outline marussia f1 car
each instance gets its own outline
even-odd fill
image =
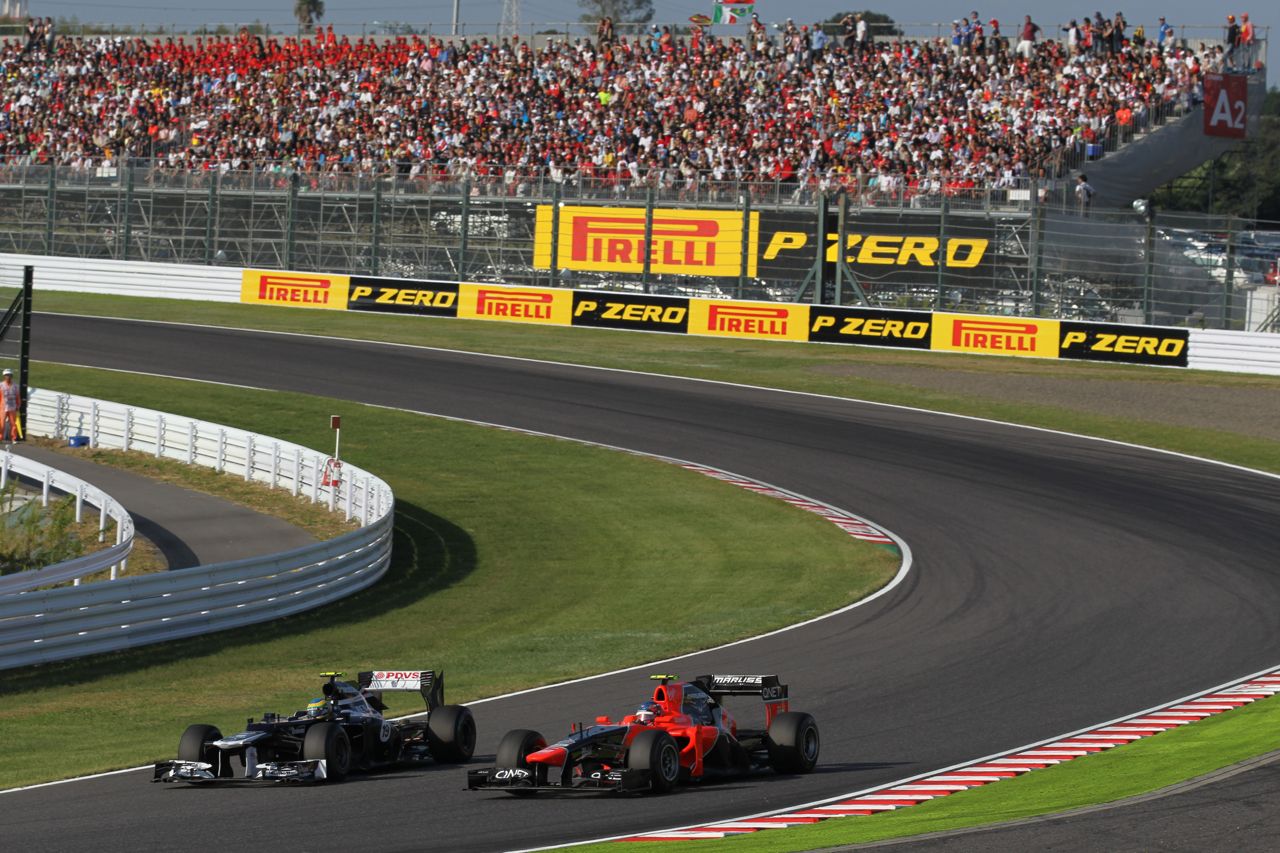
[[[768,766],[778,773],[806,773],[812,771],[818,759],[820,742],[817,724],[810,714],[790,711],[787,688],[776,675],[708,675],[678,684],[674,675],[654,675],[660,683],[649,700],[617,722],[606,716],[597,717],[594,725],[575,725],[567,737],[550,745],[537,731],[518,729],[507,733],[497,747],[496,766],[467,772],[468,789],[492,788],[520,795],[540,791],[571,792],[667,792],[679,782],[743,775]],[[764,700],[764,729],[742,728],[721,705],[725,696],[754,695]]]
[[[460,763],[471,759],[476,741],[476,725],[468,707],[443,703],[443,672],[378,670],[358,673],[358,688],[340,679],[342,672],[324,673],[323,696],[310,702],[307,709],[286,716],[267,711],[257,723],[250,717],[245,731],[226,738],[212,725],[190,725],[179,740],[178,759],[155,764],[153,781],[204,783],[227,781],[276,782],[340,782],[352,768],[368,769],[431,759],[445,763]],[[384,720],[382,695],[385,690],[420,692],[427,706],[427,720]]]

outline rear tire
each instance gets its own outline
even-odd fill
[[[459,705],[444,705],[432,710],[428,718],[427,738],[432,757],[438,762],[447,763],[462,763],[470,760],[474,752],[477,738],[477,730],[473,715],[467,707]]]
[[[212,746],[206,746],[207,742],[219,740],[223,737],[219,729],[211,725],[196,724],[189,726],[181,737],[178,752],[178,759],[184,761],[194,761],[207,763],[212,766],[212,771],[215,776],[232,776],[229,761],[224,769],[220,750]]]
[[[810,714],[799,712],[785,712],[775,717],[768,729],[766,740],[770,765],[776,773],[807,773],[812,771],[816,765],[820,749],[820,739],[816,722]]]
[[[646,770],[650,772],[651,785],[653,793],[665,793],[673,789],[679,780],[681,768],[678,748],[674,740],[667,732],[656,729],[649,729],[639,733],[633,740],[627,752],[626,765],[628,769]]]
[[[340,724],[329,722],[322,722],[314,725],[307,730],[303,746],[303,760],[325,760],[326,782],[340,782],[345,778],[350,768],[352,759],[352,750],[349,738]]]

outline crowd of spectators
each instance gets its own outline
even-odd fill
[[[318,187],[329,176],[398,173],[408,184],[467,178],[482,192],[523,194],[531,177],[614,189],[654,183],[679,192],[743,182],[789,182],[799,187],[874,186],[885,192],[1014,185],[1024,178],[1061,178],[1092,143],[1140,128],[1154,116],[1196,98],[1202,72],[1223,66],[1224,48],[1185,49],[1161,30],[1155,41],[1134,39],[1122,17],[1072,27],[1064,39],[1044,39],[1029,15],[1010,41],[975,12],[949,39],[871,38],[860,16],[831,28],[751,23],[745,38],[711,36],[696,26],[688,35],[657,27],[639,37],[616,36],[610,24],[590,38],[556,40],[536,49],[520,39],[352,38],[319,29],[312,38],[271,37],[55,38],[52,31],[0,44],[0,163],[50,164],[91,171],[124,158],[150,161],[157,169],[295,172]]]

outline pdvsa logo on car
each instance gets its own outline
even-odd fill
[[[1052,358],[1058,356],[1058,321],[1029,318],[1005,319],[999,317],[934,314],[930,348],[937,350],[990,354]]]
[[[1185,367],[1188,363],[1188,330],[1111,324],[1062,321],[1060,332],[1060,358]]]
[[[809,309],[808,305],[736,302],[716,300],[692,299],[690,303],[689,333],[750,339],[807,340]]]
[[[396,690],[412,690],[419,689],[421,684],[421,671],[374,671],[369,689]]]
[[[459,288],[458,317],[542,324],[569,325],[571,321],[572,301],[572,292],[565,290],[505,287],[500,285],[487,285],[464,283]]]
[[[241,303],[282,305],[286,306],[338,310],[346,310],[349,280],[347,276],[244,270],[242,274]]]

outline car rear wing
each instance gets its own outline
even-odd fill
[[[778,675],[747,675],[722,674],[698,676],[694,681],[716,700],[724,696],[742,696],[757,695],[767,703],[788,699],[788,686],[781,683]]]
[[[361,690],[379,697],[383,691],[415,691],[421,693],[428,710],[432,710],[444,704],[444,673],[428,670],[410,671],[372,670],[358,673],[358,683]]]

